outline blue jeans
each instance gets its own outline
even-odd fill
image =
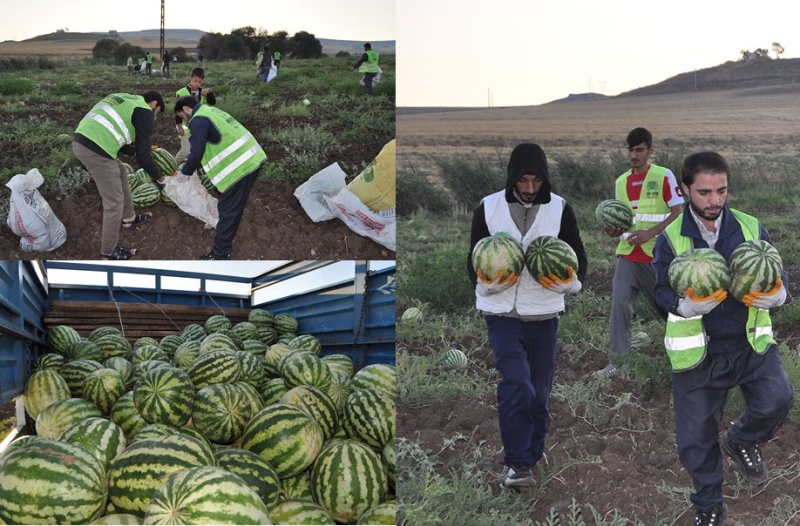
[[[271,68],[262,68],[259,70],[258,77],[259,79],[265,81],[266,83],[270,69]]]
[[[524,322],[515,318],[487,315],[486,319],[489,340],[494,350],[495,364],[502,378],[497,388],[498,409],[501,438],[504,449],[504,461],[506,465],[520,465],[533,466],[542,458],[548,426],[550,391],[554,380],[558,318],[532,322]]]

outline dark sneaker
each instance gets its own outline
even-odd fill
[[[535,485],[535,481],[532,474],[531,468],[528,466],[523,466],[516,465],[512,466],[509,466],[502,476],[500,486],[509,489],[514,489],[524,487],[529,487]]]
[[[594,376],[598,378],[609,378],[616,377],[620,375],[620,371],[615,365],[610,363],[604,368],[595,372]]]
[[[229,254],[225,256],[221,256],[213,253],[213,251],[203,255],[198,259],[203,260],[231,260],[232,258],[231,254]]]
[[[695,525],[698,526],[723,526],[725,520],[728,516],[729,511],[727,506],[725,503],[718,505],[708,512],[697,511]]]
[[[765,483],[768,479],[768,470],[761,456],[760,447],[756,444],[748,446],[738,443],[730,436],[730,429],[722,435],[721,443],[722,449],[738,463],[739,470],[746,481],[753,485],[760,485]]]

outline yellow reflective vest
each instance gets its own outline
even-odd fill
[[[666,174],[666,168],[651,164],[643,183],[642,189],[635,213],[633,225],[630,230],[646,230],[662,222],[669,217],[671,210],[664,200],[663,191],[664,178]],[[627,186],[627,180],[631,173],[630,169],[617,178],[615,188],[615,198],[633,209],[633,205],[628,197]],[[624,240],[621,240],[616,250],[616,255],[628,255],[632,253],[635,247]],[[643,251],[652,258],[656,237],[641,245]]]

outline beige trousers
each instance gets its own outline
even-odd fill
[[[190,151],[190,143],[189,139],[190,135],[187,131],[183,136],[179,136],[181,141],[181,147],[179,151],[175,157],[176,165],[179,165],[189,157]]]

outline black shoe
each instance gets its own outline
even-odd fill
[[[117,246],[111,254],[107,255],[101,253],[101,260],[125,260],[129,259],[135,255],[137,251],[136,249],[127,249],[123,247]]]
[[[501,487],[508,489],[516,489],[522,487],[529,487],[535,485],[535,480],[533,477],[531,469],[529,466],[513,465],[508,467],[502,476],[500,483]]]
[[[231,260],[232,256],[231,254],[225,255],[227,256],[222,256],[214,254],[213,251],[210,252],[204,255],[199,258],[201,260]]]
[[[760,485],[765,483],[768,479],[768,470],[761,456],[760,447],[756,444],[748,446],[738,443],[730,436],[730,429],[723,434],[721,441],[722,449],[737,462],[740,472],[746,481],[753,485]]]
[[[697,526],[720,526],[724,525],[724,521],[727,519],[729,511],[727,505],[723,503],[714,507],[711,511],[704,512],[697,510],[695,524]]]

